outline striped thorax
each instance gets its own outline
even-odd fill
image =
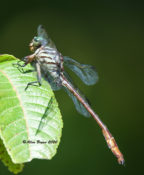
[[[53,77],[54,78],[60,78],[60,76],[63,72],[63,60],[62,56],[56,49],[48,47],[49,46],[44,46],[46,47],[41,47],[36,50],[34,54],[35,54],[35,60],[40,64],[42,69],[43,69],[43,71],[49,72]]]

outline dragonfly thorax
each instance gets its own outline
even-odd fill
[[[48,73],[49,72],[53,78],[60,78],[61,73],[62,75],[63,69],[63,60],[62,56],[55,48],[51,48],[47,46],[43,47],[42,47],[38,49],[37,49],[35,53],[36,61],[40,64],[41,68],[43,71]]]

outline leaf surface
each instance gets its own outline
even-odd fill
[[[62,130],[63,125],[62,118],[57,102],[49,84],[43,80],[42,86],[30,86],[25,92],[25,88],[28,82],[36,81],[36,76],[34,72],[30,72],[33,68],[29,65],[24,68],[24,71],[29,71],[26,73],[22,73],[12,64],[18,62],[14,56],[8,55],[0,55],[0,136],[11,158],[14,163],[21,163],[28,162],[35,158],[42,159],[51,159],[55,154],[60,141]],[[45,143],[39,143],[43,141]]]

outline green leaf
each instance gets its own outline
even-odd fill
[[[25,92],[25,88],[28,82],[36,81],[36,76],[34,72],[29,72],[34,68],[30,65],[26,66],[23,71],[30,71],[27,73],[22,73],[14,66],[12,64],[17,62],[16,57],[9,55],[0,55],[0,138],[2,139],[6,149],[11,158],[14,163],[21,163],[28,162],[35,158],[40,159],[51,159],[55,154],[60,141],[62,130],[63,125],[62,118],[58,105],[53,92],[50,86],[47,82],[43,80],[41,87],[37,86],[30,86]],[[46,143],[39,143],[44,142]]]
[[[7,61],[15,60],[18,59],[13,56],[14,55],[2,54],[4,55],[0,55],[0,63]]]
[[[7,151],[1,139],[0,140],[0,159],[4,164],[4,165],[8,167],[9,171],[15,174],[17,174],[21,172],[22,172],[24,165],[25,164],[14,164],[11,159],[8,153],[7,152]]]

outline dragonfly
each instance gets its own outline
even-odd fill
[[[124,164],[124,158],[114,138],[106,126],[99,117],[94,111],[91,107],[87,99],[75,85],[68,74],[64,69],[66,67],[70,69],[72,71],[81,79],[84,84],[89,85],[93,85],[97,82],[98,78],[98,75],[94,67],[90,65],[82,64],[67,56],[63,56],[57,49],[54,43],[51,39],[42,25],[39,25],[37,29],[37,36],[35,36],[32,40],[29,45],[30,49],[31,52],[32,50],[32,54],[24,57],[22,60],[24,64],[17,63],[18,66],[23,67],[30,63],[32,64],[34,63],[37,74],[37,81],[31,82],[28,83],[25,89],[25,90],[31,85],[36,85],[36,84],[40,86],[42,85],[42,74],[47,79],[50,84],[52,89],[55,90],[59,90],[63,88],[68,94],[72,100],[74,104],[77,111],[81,114],[86,117],[92,116],[102,130],[102,132],[108,146],[116,157],[118,161],[119,164]]]

